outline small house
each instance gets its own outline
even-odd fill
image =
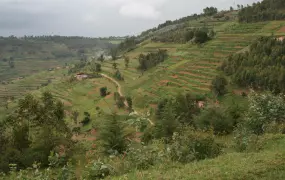
[[[77,73],[75,77],[79,80],[87,79],[88,77],[88,75],[84,73]]]
[[[203,101],[198,101],[198,107],[200,108],[204,108],[205,104],[205,102]]]
[[[283,41],[285,38],[284,36],[277,38],[278,41]]]

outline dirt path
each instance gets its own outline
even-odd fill
[[[103,73],[99,74],[101,75],[105,78],[110,80],[114,83],[116,84],[117,90],[120,95],[120,96],[124,96],[122,92],[122,89],[120,83],[113,78],[105,74],[101,74]],[[129,107],[127,102],[125,99],[124,103],[126,107]],[[151,125],[153,125],[155,124],[150,120],[149,121]],[[136,110],[135,111],[133,108],[134,112],[138,114]]]
[[[101,75],[105,78],[110,80],[114,83],[116,84],[117,90],[120,95],[120,96],[124,96],[121,89],[122,89],[121,86],[118,81],[117,81],[113,78],[105,74],[101,74],[103,73],[99,74]],[[125,99],[124,103],[126,107],[129,107],[127,102]]]

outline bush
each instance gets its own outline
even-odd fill
[[[194,119],[195,126],[203,130],[208,130],[212,128],[213,128],[215,134],[228,134],[232,132],[237,122],[236,121],[233,117],[230,116],[226,110],[220,107],[216,107],[215,106],[204,109],[198,116],[197,115]]]
[[[285,103],[284,96],[282,95],[278,95],[276,96],[271,93],[268,93],[258,94],[252,91],[249,95],[249,109],[247,114],[246,115],[246,119],[245,126],[254,133],[258,135],[263,134],[265,131],[265,127],[272,123],[281,124],[285,123]]]
[[[84,126],[88,124],[91,120],[91,116],[90,113],[86,112],[84,112],[84,116],[85,116],[83,120],[81,122],[83,125]]]
[[[239,152],[257,152],[262,150],[267,147],[265,146],[270,146],[271,141],[272,142],[276,142],[279,139],[284,137],[283,135],[278,132],[274,132],[270,134],[265,134],[261,136],[259,136],[253,133],[254,132],[250,130],[243,124],[241,124],[235,129],[234,134],[234,145],[235,149]]]
[[[98,161],[99,162],[94,162],[91,166],[87,167],[87,178],[90,179],[94,180],[95,179],[102,179],[110,175],[112,170],[111,166],[110,166]]]
[[[163,162],[164,159],[166,155],[164,149],[159,147],[159,144],[155,143],[153,143],[147,146],[142,146],[134,148],[129,148],[126,157],[126,162],[127,160],[130,164],[132,169],[135,168],[135,169],[144,170]]]
[[[127,147],[127,143],[126,136],[124,132],[124,130],[125,126],[121,123],[116,114],[113,114],[111,118],[105,120],[102,128],[99,134],[99,139],[104,149],[104,153],[109,154],[113,153],[114,152],[122,154],[122,153],[126,151]]]
[[[125,100],[125,97],[121,96],[119,96],[118,98],[117,96],[116,103],[117,107],[120,108],[124,108],[125,106],[125,102],[124,104]]]
[[[213,80],[211,85],[211,89],[215,95],[220,96],[221,96],[227,93],[227,91],[226,87],[228,84],[228,83],[225,77],[223,76],[217,75],[219,76],[216,76],[214,80]]]
[[[124,78],[120,71],[118,70],[117,69],[114,75],[114,77],[118,80],[123,81],[124,79]]]
[[[182,133],[174,133],[173,137],[172,142],[169,146],[169,150],[170,156],[173,161],[176,161],[184,163],[188,163],[197,160],[202,160],[208,158],[213,158],[218,156],[222,152],[221,145],[215,142],[213,133],[201,131],[196,131],[191,128],[187,130]]]
[[[100,89],[100,93],[101,97],[105,97],[107,94],[107,87],[101,87]]]

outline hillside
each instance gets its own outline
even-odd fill
[[[276,21],[242,24],[232,21],[221,21],[209,19],[200,24],[199,21],[189,22],[189,26],[197,27],[204,26],[204,22],[216,32],[214,39],[200,46],[189,43],[185,44],[177,43],[164,43],[154,42],[147,40],[139,44],[136,49],[124,55],[131,58],[129,68],[125,69],[124,60],[117,60],[119,70],[123,75],[125,79],[123,88],[126,93],[132,95],[135,99],[135,106],[142,107],[149,104],[156,104],[158,99],[165,97],[163,96],[173,95],[179,92],[188,92],[199,95],[206,96],[211,96],[210,89],[211,81],[218,73],[217,69],[224,59],[230,55],[244,50],[250,45],[253,40],[260,36],[270,36],[273,32],[276,37],[284,36],[285,32],[282,30],[285,24],[285,21]],[[146,53],[155,51],[158,49],[168,49],[169,58],[157,67],[145,72],[143,76],[136,69],[138,65],[138,56],[142,53]],[[112,73],[112,63],[103,63],[103,70]],[[236,12],[229,14],[234,16]]]
[[[57,82],[62,78],[64,74],[67,74],[67,70],[62,70],[75,63],[77,63],[84,58],[84,59],[98,56],[109,48],[115,46],[109,42],[111,39],[101,40],[94,38],[73,37],[51,36],[28,37],[18,38],[12,36],[7,38],[3,37],[0,38],[0,100],[0,107],[7,99],[13,99],[21,97],[29,92],[40,88],[52,82]]]
[[[135,37],[94,39],[74,37],[28,37],[21,39],[9,37],[10,45],[2,44],[4,48],[0,55],[5,61],[0,62],[2,76],[5,82],[0,85],[0,99],[4,99],[0,108],[0,149],[0,179],[91,179],[242,179],[283,180],[285,175],[285,135],[285,102],[284,93],[285,18],[244,20],[244,18],[256,17],[267,12],[282,11],[283,7],[277,8],[281,0],[265,0],[248,7],[238,6],[238,10],[219,11],[214,7],[206,7],[201,14],[195,14],[173,21],[167,21]]]

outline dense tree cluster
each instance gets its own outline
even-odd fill
[[[159,26],[142,32],[140,36],[146,36],[153,32],[157,31],[169,26],[174,25],[184,24],[185,23],[192,20],[196,20],[203,16],[203,15],[210,16],[211,16],[218,13],[218,12],[217,8],[213,7],[205,7],[207,8],[203,9],[203,13],[199,14],[196,14],[196,13],[189,16],[184,17],[173,21],[169,20],[163,23],[158,25]]]
[[[138,60],[139,60],[139,64],[138,69],[144,71],[150,68],[154,67],[165,60],[168,57],[167,50],[161,50],[161,49],[154,53],[149,53],[145,55],[146,54],[140,54]]]
[[[232,81],[242,87],[251,87],[255,89],[261,89],[270,90],[276,93],[284,92],[285,88],[285,46],[284,41],[281,41],[272,37],[261,37],[251,44],[249,52],[240,53],[232,55],[226,60],[222,64],[221,68],[225,73],[227,75],[231,77]]]
[[[157,42],[167,42],[180,43],[184,43],[188,42],[192,40],[195,43],[203,43],[209,40],[213,37],[214,37],[215,33],[213,30],[210,30],[206,28],[192,29],[188,29],[184,28],[180,27],[182,28],[172,30],[165,32],[153,37],[152,40],[152,41]]]
[[[135,45],[139,42],[135,39],[137,38],[133,36],[131,37],[127,37],[124,41],[119,44],[117,48],[118,48],[119,51],[126,51],[128,52],[132,50],[137,46]]]
[[[70,131],[64,120],[65,114],[63,104],[55,99],[50,93],[46,92],[42,96],[40,101],[31,95],[27,95],[24,99],[20,100],[15,112],[10,115],[4,122],[0,124],[0,144],[1,142],[0,151],[1,154],[0,159],[0,171],[5,172],[9,171],[9,164],[17,164],[19,168],[24,168],[31,167],[34,162],[41,162],[41,166],[44,167],[49,164],[48,160],[51,150],[60,153],[62,147],[66,150],[61,152],[61,158],[67,157],[67,153],[72,144]]]
[[[239,21],[242,22],[247,22],[247,23],[251,22],[255,22],[273,20],[280,20],[285,19],[285,13],[281,10],[284,10],[285,6],[284,0],[264,0],[261,2],[253,3],[252,6],[248,6],[241,9],[238,15]]]
[[[204,15],[207,16],[211,16],[215,14],[217,14],[218,10],[217,8],[213,7],[207,7],[203,9]]]
[[[140,37],[141,36],[145,36],[152,32],[157,31],[168,26],[173,25],[183,24],[184,23],[191,20],[195,20],[199,19],[202,15],[195,14],[185,17],[172,21],[169,20],[164,23],[157,25],[159,26],[145,31],[141,33]]]

